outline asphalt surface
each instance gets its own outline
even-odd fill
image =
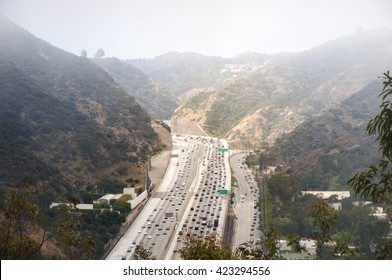
[[[234,188],[235,194],[235,211],[237,220],[235,231],[235,237],[233,240],[232,248],[236,248],[243,243],[255,243],[255,241],[261,237],[261,232],[259,229],[259,221],[258,216],[259,210],[257,206],[258,196],[258,187],[252,175],[251,171],[245,163],[246,153],[239,153],[230,157],[230,165],[238,184],[238,188]]]
[[[141,245],[152,252],[151,259],[179,259],[178,251],[184,244],[184,236],[189,235],[205,236],[214,232],[222,236],[228,204],[228,195],[224,192],[230,192],[230,171],[227,150],[222,150],[228,146],[226,142],[214,138],[195,136],[173,136],[173,148],[170,159],[165,175],[156,190],[132,225],[105,259],[133,259],[133,255],[136,245]]]

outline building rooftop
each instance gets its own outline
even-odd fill
[[[317,196],[321,198],[322,199],[328,199],[333,196],[336,196],[338,200],[342,200],[342,199],[350,197],[350,192],[348,191],[302,191],[302,194],[309,194]]]

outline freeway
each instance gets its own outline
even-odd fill
[[[261,237],[260,225],[259,225],[257,200],[258,202],[258,188],[251,172],[245,162],[246,153],[239,153],[241,154],[236,154],[230,157],[230,165],[238,184],[238,189],[235,190],[235,210],[237,218],[235,233],[235,237],[233,240],[232,248],[236,248],[241,244],[249,242],[253,244],[258,239]]]
[[[221,236],[225,222],[228,203],[228,196],[225,190],[230,191],[230,170],[227,152],[227,142],[215,138],[185,135],[173,136],[173,148],[171,158],[163,180],[156,190],[132,225],[105,259],[132,259],[136,245],[141,245],[152,252],[152,259],[179,259],[178,250],[184,245],[185,235],[205,236],[214,232]]]

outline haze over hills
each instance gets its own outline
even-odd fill
[[[378,80],[371,83],[363,89],[349,97],[336,107],[317,117],[310,118],[297,127],[291,132],[284,135],[263,153],[262,157],[265,165],[278,166],[278,172],[290,175],[296,175],[300,185],[307,189],[324,190],[342,190],[347,188],[347,182],[357,171],[377,162],[380,158],[377,143],[366,132],[366,126],[369,120],[378,113],[380,104],[377,98],[378,93],[382,92],[382,81]]]
[[[143,184],[148,159],[166,146],[171,147],[170,129],[151,118],[172,118],[172,132],[179,126],[182,134],[204,135],[205,131],[210,135],[227,138],[233,150],[233,143],[255,143],[251,148],[267,148],[258,155],[259,165],[272,166],[291,184],[298,184],[298,189],[331,190],[347,190],[347,180],[358,170],[380,159],[377,146],[365,131],[366,123],[379,109],[378,95],[382,90],[382,82],[378,77],[392,66],[392,31],[378,30],[361,32],[332,41],[302,53],[269,55],[247,52],[231,58],[212,57],[193,53],[167,53],[154,59],[122,60],[115,58],[89,58],[75,56],[47,43],[0,16],[0,196],[13,184],[20,183],[25,175],[45,190],[37,199],[44,209],[53,201],[64,201],[75,194],[82,202],[93,203],[102,195],[113,191],[96,186],[105,181],[121,190],[124,184]],[[114,235],[123,236],[124,230],[119,230],[130,210],[128,201],[120,201],[115,208],[117,202],[112,204],[113,211],[88,211],[84,217],[86,222],[79,233],[94,235],[98,243],[95,257],[100,258],[108,244],[115,244]],[[186,163],[197,174],[205,169],[194,168],[197,162],[202,162],[203,153],[194,137],[183,137],[178,147],[187,147],[180,152],[196,155],[193,160],[172,162],[173,166]],[[254,222],[261,211],[261,204],[250,198],[249,203]],[[208,148],[206,153],[214,157],[214,164],[206,169],[218,169],[226,165],[216,164],[217,157]],[[283,185],[293,203],[292,186]],[[49,211],[44,211],[49,219],[57,220]],[[183,179],[182,186],[191,184],[193,180]],[[212,150],[224,150],[221,145],[211,146]],[[111,208],[107,205],[95,204],[94,208]],[[256,196],[257,192],[245,190],[246,195]],[[177,167],[178,175],[183,177],[182,167]],[[166,235],[171,239],[178,228]],[[154,211],[167,212],[157,206]],[[172,157],[179,157],[175,149]],[[268,213],[265,202],[264,214]],[[291,211],[293,217],[299,212]],[[147,211],[154,209],[146,206]]]
[[[291,131],[311,116],[318,115],[326,111],[362,89],[388,69],[392,63],[392,32],[388,30],[373,30],[360,32],[334,40],[312,49],[283,59],[278,62],[267,65],[245,75],[241,75],[214,88],[205,90],[185,101],[179,109],[175,112],[174,117],[195,121],[209,133],[221,137],[225,137],[233,141],[265,141],[271,143],[284,134]]]
[[[153,80],[144,72],[130,64],[116,58],[93,58],[92,61],[104,69],[108,74],[112,76],[119,85],[130,93],[143,108],[155,118],[160,119],[169,119],[178,105],[178,100],[169,93],[167,89],[162,89],[158,83]]]
[[[153,59],[145,59],[127,60],[127,62],[143,70],[155,80],[164,88],[166,88],[175,96],[183,99],[188,91],[194,89],[200,89],[212,87],[222,84],[225,80],[233,77],[240,73],[251,71],[269,62],[277,61],[283,57],[289,56],[286,54],[269,55],[250,52],[243,53],[231,58],[225,58],[214,56],[207,56],[196,53],[188,53],[170,52],[161,55]]]
[[[22,180],[23,176],[27,176],[35,182],[41,182],[48,188],[63,196],[72,191],[73,187],[96,182],[102,178],[123,179],[133,177],[143,179],[146,159],[160,146],[159,138],[152,128],[150,115],[102,69],[87,59],[75,56],[57,48],[34,36],[3,17],[0,17],[0,167],[0,184],[2,189]]]

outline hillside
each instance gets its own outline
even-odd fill
[[[170,95],[168,91],[160,88],[160,86],[145,73],[132,65],[115,58],[96,58],[91,60],[104,69],[107,73],[113,77],[116,82],[130,94],[134,97],[137,102],[153,117],[157,119],[169,119],[174,111],[178,107],[177,99]]]
[[[379,159],[378,144],[366,132],[366,126],[369,120],[379,112],[379,101],[377,97],[382,90],[382,81],[380,80],[371,83],[362,90],[348,98],[338,106],[329,110],[323,115],[307,120],[292,131],[276,141],[262,156],[262,165],[279,166],[278,171],[287,174],[295,174],[300,184],[308,189],[325,190],[339,190],[347,188],[347,181],[360,169],[365,168]]]
[[[155,149],[159,149],[159,140],[151,125],[151,118],[127,92],[118,86],[110,76],[99,67],[85,58],[78,57],[61,50],[36,37],[4,18],[0,17],[0,187],[2,191],[11,184],[20,182],[24,176],[30,177],[34,183],[39,183],[56,196],[64,198],[71,192],[77,191],[79,186],[93,184],[104,178],[123,180],[131,177],[143,179],[145,162]]]
[[[375,30],[357,33],[337,39],[307,51],[286,58],[231,80],[215,88],[202,91],[185,102],[176,112],[174,116],[178,118],[184,118],[195,121],[210,134],[227,138],[232,141],[265,141],[271,143],[284,134],[289,132],[306,120],[313,116],[321,114],[362,89],[388,69],[392,63],[392,32],[388,30]]]
[[[142,59],[128,60],[127,62],[144,71],[155,80],[164,88],[168,89],[173,95],[183,100],[187,96],[187,92],[194,89],[200,89],[212,87],[219,85],[232,78],[238,75],[251,72],[267,63],[277,61],[283,57],[289,56],[285,54],[269,55],[250,52],[243,53],[231,58],[225,58],[214,56],[207,56],[196,53],[186,53],[170,52],[151,59]]]

